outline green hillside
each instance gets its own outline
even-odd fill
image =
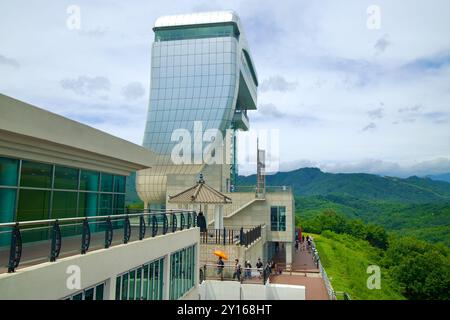
[[[266,177],[266,185],[292,185],[296,199],[296,214],[298,220],[309,219],[329,209],[348,217],[359,219],[367,223],[375,223],[384,226],[390,233],[408,235],[434,243],[441,242],[450,247],[450,183],[443,181],[436,181],[429,178],[410,177],[405,179],[367,174],[339,174],[325,173],[316,168],[303,168],[289,172],[280,172]],[[246,177],[239,177],[239,185],[254,185],[255,175]]]
[[[405,203],[433,203],[446,201],[450,202],[450,183],[442,181],[437,181],[427,178],[412,177],[405,179],[390,177],[385,177],[369,174],[357,173],[341,174],[325,173],[317,168],[303,168],[288,172],[280,172],[273,175],[266,176],[266,185],[289,185],[293,187],[295,195],[302,196],[335,195],[352,197],[361,200],[378,200]],[[245,177],[239,177],[238,182],[239,185],[254,185],[256,180],[256,176],[252,175]]]
[[[335,291],[347,292],[353,300],[366,300],[405,299],[399,287],[391,278],[388,274],[386,269],[381,268],[381,289],[367,289],[367,279],[371,274],[367,274],[367,267],[371,265],[382,266],[382,250],[373,247],[366,241],[351,236],[346,234],[337,234],[329,231],[325,231],[320,235],[312,235],[314,239],[320,258]]]

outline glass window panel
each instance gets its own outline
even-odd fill
[[[83,298],[83,294],[82,292],[78,294],[77,294],[72,297],[72,300],[82,300]]]
[[[97,215],[98,197],[99,196],[95,193],[90,193],[80,192],[79,195],[79,211],[78,216],[93,216]]]
[[[55,191],[53,193],[53,198],[51,218],[62,218],[77,217],[77,192]]]
[[[271,230],[273,231],[277,231],[278,229],[278,218],[277,207],[271,207]]]
[[[113,175],[104,173],[101,173],[101,191],[106,192],[112,192],[113,190]]]
[[[149,269],[149,300],[154,300],[154,267],[153,263],[151,263]]]
[[[12,222],[14,220],[14,216],[17,190],[15,189],[0,188],[0,223]]]
[[[136,279],[136,294],[135,299],[137,300],[141,300],[142,296],[141,294],[142,272],[142,268],[140,268],[137,270]]]
[[[18,214],[17,221],[37,220],[48,219],[49,211],[50,195],[50,191],[42,190],[33,190],[21,189],[19,193]]]
[[[95,300],[103,300],[104,298],[104,284],[101,284],[96,287],[95,298]]]
[[[18,182],[18,169],[19,161],[15,159],[0,157],[0,185],[9,186],[17,186]]]
[[[117,194],[115,194],[114,197],[114,205],[113,210],[114,214],[124,214],[125,212],[125,195]]]
[[[76,190],[78,187],[79,170],[77,169],[65,167],[55,166],[55,173],[54,188],[57,189],[65,189]]]
[[[52,174],[52,165],[48,164],[32,162],[28,161],[22,161],[21,175],[21,179],[20,184],[21,186],[41,188],[51,188]]]
[[[142,286],[143,288],[142,292],[143,300],[148,300],[148,294],[149,276],[149,264],[145,265],[143,269],[142,282]]]
[[[129,283],[129,300],[134,300],[135,296],[135,270],[134,270],[130,272]]]
[[[100,206],[99,215],[111,215],[112,213],[112,194],[100,194]]]
[[[99,173],[93,171],[83,170],[81,171],[80,182],[80,190],[89,191],[98,191],[99,189]]]
[[[92,288],[85,291],[85,299],[83,300],[94,300],[94,288]]]
[[[119,193],[125,193],[126,176],[114,176],[114,192]]]
[[[120,300],[127,300],[128,298],[128,274],[124,274],[122,278],[122,299]]]
[[[120,298],[121,281],[122,277],[120,276],[119,275],[116,279],[116,295],[115,299],[118,300],[120,300],[121,296]]]

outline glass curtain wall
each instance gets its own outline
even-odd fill
[[[163,280],[164,258],[162,258],[151,262],[120,275],[116,279],[116,300],[163,300]]]
[[[170,287],[169,298],[172,300],[177,300],[195,286],[195,275],[196,265],[195,267],[196,259],[195,257],[196,253],[196,246],[195,245],[183,249],[174,253],[171,255],[170,278]]]
[[[125,189],[126,177],[112,174],[24,160],[0,157],[0,223],[5,222],[36,220],[114,214],[124,213],[125,203]],[[23,242],[46,239],[48,230],[40,230],[32,233],[27,232]],[[75,228],[62,228],[63,237],[75,233]],[[0,245],[6,243],[5,235],[0,234]]]

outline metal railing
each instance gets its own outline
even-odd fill
[[[265,192],[271,193],[276,192],[291,192],[292,188],[291,186],[265,186]],[[256,186],[252,186],[236,185],[231,192],[243,192],[248,193],[252,192],[256,194],[257,188]]]
[[[316,248],[316,246],[314,240],[311,240],[311,246],[307,248],[313,256],[313,260],[315,264],[319,270],[322,278],[324,282],[330,300],[336,300],[336,295],[326,272],[321,263],[319,254]]]
[[[54,263],[61,255],[68,256],[76,254],[86,254],[89,250],[106,249],[114,245],[140,240],[195,227],[197,215],[195,211],[175,210],[160,211],[156,210],[148,210],[139,212],[123,214],[54,219],[4,223],[0,223],[0,272],[5,265],[9,273],[13,272],[22,264],[30,265],[49,261]]]
[[[206,280],[238,281],[242,283],[256,283],[265,284],[269,278],[271,272],[270,268],[246,268],[245,266],[241,266],[239,276],[235,264],[226,264],[221,267],[217,264],[204,264],[199,271],[199,277],[200,283]]]
[[[261,237],[261,225],[249,228],[242,227],[239,229],[228,228],[218,229],[208,229],[200,234],[200,242],[203,244],[231,245],[239,245],[247,247],[255,241]]]

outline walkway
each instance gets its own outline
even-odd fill
[[[296,285],[302,285],[306,287],[306,300],[327,300],[329,299],[327,291],[319,270],[313,260],[312,254],[307,251],[306,248],[299,248],[298,251],[293,251],[291,270],[286,271],[285,254],[285,249],[280,247],[279,251],[272,257],[277,266],[283,270],[281,274],[273,275],[269,278],[271,283],[289,284]]]

